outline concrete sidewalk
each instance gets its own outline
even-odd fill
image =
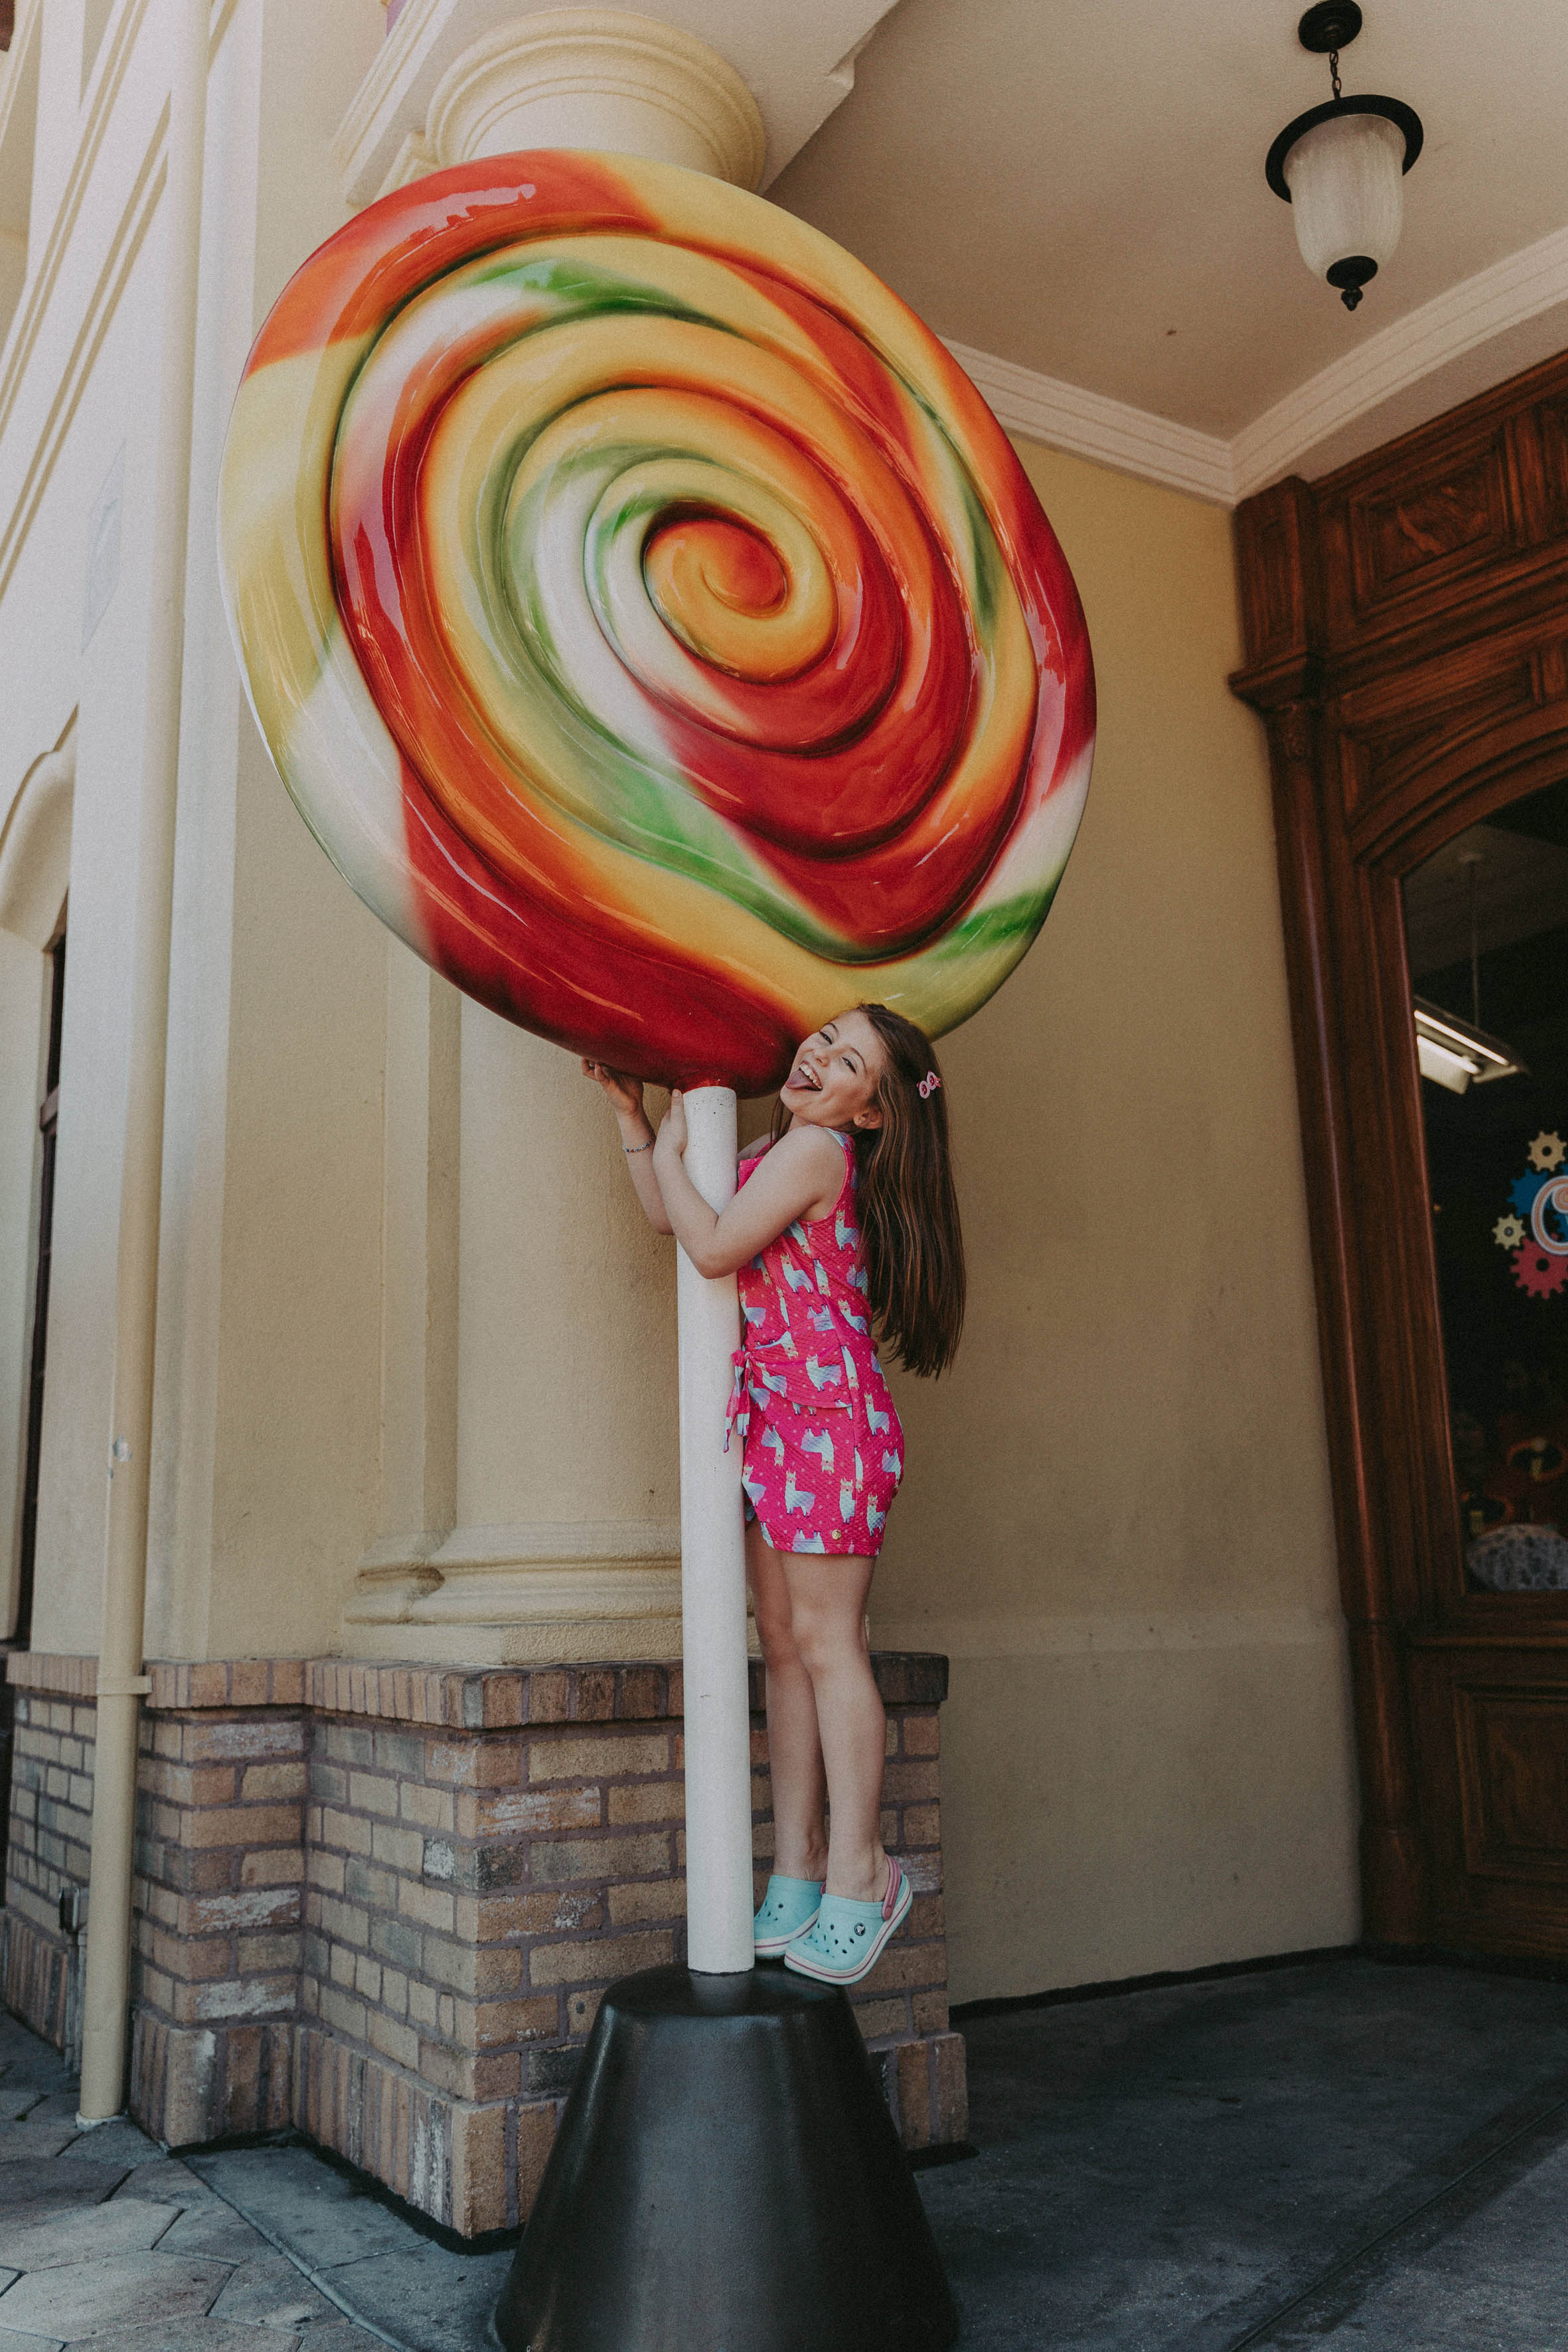
[[[923,2177],[924,2195],[975,2352],[1274,2352],[1307,2344],[1341,2352],[1563,2352],[1568,2344],[1568,1985],[1444,1969],[1346,1958],[965,2021],[977,2161]]]
[[[968,2021],[975,2159],[922,2172],[920,2184],[964,2315],[964,2352],[1274,2352],[1308,2345],[1363,2352],[1563,2352],[1568,2343],[1568,1986],[1447,1969],[1380,1966],[1359,1957]],[[125,2123],[80,2137],[61,2062],[20,2026],[0,2020],[0,2352],[38,2352],[78,2342],[108,2352],[477,2352],[510,2252],[458,2252],[301,2144],[279,2144],[170,2159]]]

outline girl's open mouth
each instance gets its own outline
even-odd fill
[[[820,1091],[820,1080],[803,1065],[794,1070],[787,1084],[789,1089],[798,1090]]]

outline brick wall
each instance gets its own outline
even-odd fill
[[[157,2137],[177,2146],[286,2125],[293,2117],[292,2070],[300,1969],[307,1737],[302,1661],[259,1662],[153,1670],[153,1690],[141,1721],[132,1968],[132,2112]]]
[[[445,2224],[471,2236],[524,2218],[605,1985],[621,1974],[684,1957],[684,1842],[680,1670],[659,1665],[463,1671],[291,1661],[152,1667],[141,1759],[131,2105],[148,2129],[176,2147],[293,2122]],[[857,2013],[907,2146],[962,2138],[966,2126],[963,2041],[948,2030],[938,1780],[944,1661],[889,1655],[876,1661],[889,1716],[884,1841],[903,1857],[917,1893],[910,1921],[856,1996]],[[773,1839],[761,1712],[752,1722],[754,1842],[760,1895]],[[6,2000],[47,2032],[38,2003],[12,2000],[9,1960]]]
[[[89,1872],[96,1727],[95,1679],[90,1660],[59,1662],[68,1669],[35,1689],[26,1680],[26,1659],[13,1657],[14,1736],[8,1832],[4,1950],[0,1977],[5,2006],[59,2048],[75,2053],[79,2046],[79,1991],[82,1952],[78,1937],[61,1927],[61,1893],[80,1892],[85,1917],[85,1889]]]

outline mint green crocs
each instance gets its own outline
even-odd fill
[[[754,1951],[759,1958],[775,1957],[784,1952],[794,1938],[811,1927],[817,1917],[823,1895],[824,1882],[789,1877],[775,1874],[770,1877],[763,1901],[753,1916]]]
[[[842,1986],[856,1984],[869,1973],[891,1937],[907,1917],[912,1902],[912,1890],[900,1864],[889,1857],[887,1890],[881,1902],[867,1902],[824,1894],[815,1925],[790,1943],[784,1953],[785,1968],[823,1982]]]

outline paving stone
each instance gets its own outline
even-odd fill
[[[58,2338],[42,2336],[30,2333],[16,2333],[5,2331],[0,2333],[0,2352],[63,2352],[63,2347]]]
[[[64,2148],[81,2137],[76,2123],[58,2118],[39,2120],[36,2119],[0,2121],[0,2165],[18,2160],[37,2161],[57,2158]]]
[[[341,2316],[335,2305],[309,2284],[296,2266],[281,2255],[268,2250],[239,2264],[212,2308],[211,2317],[277,2328],[289,2324],[310,2328],[313,2346],[317,2323],[335,2322]]]
[[[385,2352],[384,2339],[348,2321],[340,2319],[335,2324],[312,2326],[300,2340],[301,2352]],[[481,2345],[488,2339],[479,2338]]]
[[[489,2342],[489,2323],[511,2263],[510,2252],[483,2255],[458,2252],[406,2230],[402,2250],[322,2271],[326,2279],[355,2313],[420,2352],[469,2352]]]
[[[128,2176],[128,2168],[113,2165],[105,2166],[78,2158],[74,2152],[55,2158],[43,2166],[20,2160],[0,2165],[0,2218],[9,2221],[16,2210],[36,2206],[43,2200],[51,2204],[95,2202],[110,2196]]]
[[[45,2217],[0,2216],[0,2263],[28,2273],[150,2250],[171,2226],[171,2208],[147,2200],[116,2200],[106,2205],[78,2204],[62,2206]]]
[[[111,2327],[163,2326],[166,2332],[176,2320],[205,2315],[229,2273],[226,2265],[212,2262],[186,2261],[149,2252],[110,2260],[81,2262],[24,2275],[0,2299],[0,2326],[40,2334],[70,2343],[99,2335]],[[1,2334],[2,2352],[11,2352]]]
[[[230,2325],[206,2317],[110,2329],[89,2337],[89,2352],[299,2352],[303,2341],[298,2334],[268,2327]]]
[[[163,2252],[184,2255],[204,2256],[237,2264],[247,2262],[264,2250],[267,2242],[249,2223],[215,2197],[209,2206],[180,2212],[159,2244]]]
[[[115,2196],[145,2198],[189,2209],[222,2208],[222,2200],[179,2159],[152,2155],[147,2161],[134,2167],[117,2189]]]
[[[73,2084],[63,2084],[59,2087],[46,2088],[40,2096],[34,2093],[35,2103],[29,2110],[26,2119],[30,2121],[52,2121],[68,2123],[78,2131],[81,2128],[78,2121],[78,2087]]]
[[[194,2155],[189,2160],[197,2176],[213,2182],[242,2211],[314,2270],[375,2253],[397,2254],[415,2234],[407,2222],[353,2180],[330,2167],[306,2147],[269,2147]]]
[[[115,2166],[125,2171],[142,2164],[162,2152],[140,2128],[121,2116],[83,2131],[71,2150],[72,2158]]]
[[[74,2098],[61,2061],[41,2042],[37,2047],[43,2050],[46,2063],[7,2063],[0,2073],[0,2119],[19,2120],[50,2095],[62,2095],[70,2098],[74,2120]]]

